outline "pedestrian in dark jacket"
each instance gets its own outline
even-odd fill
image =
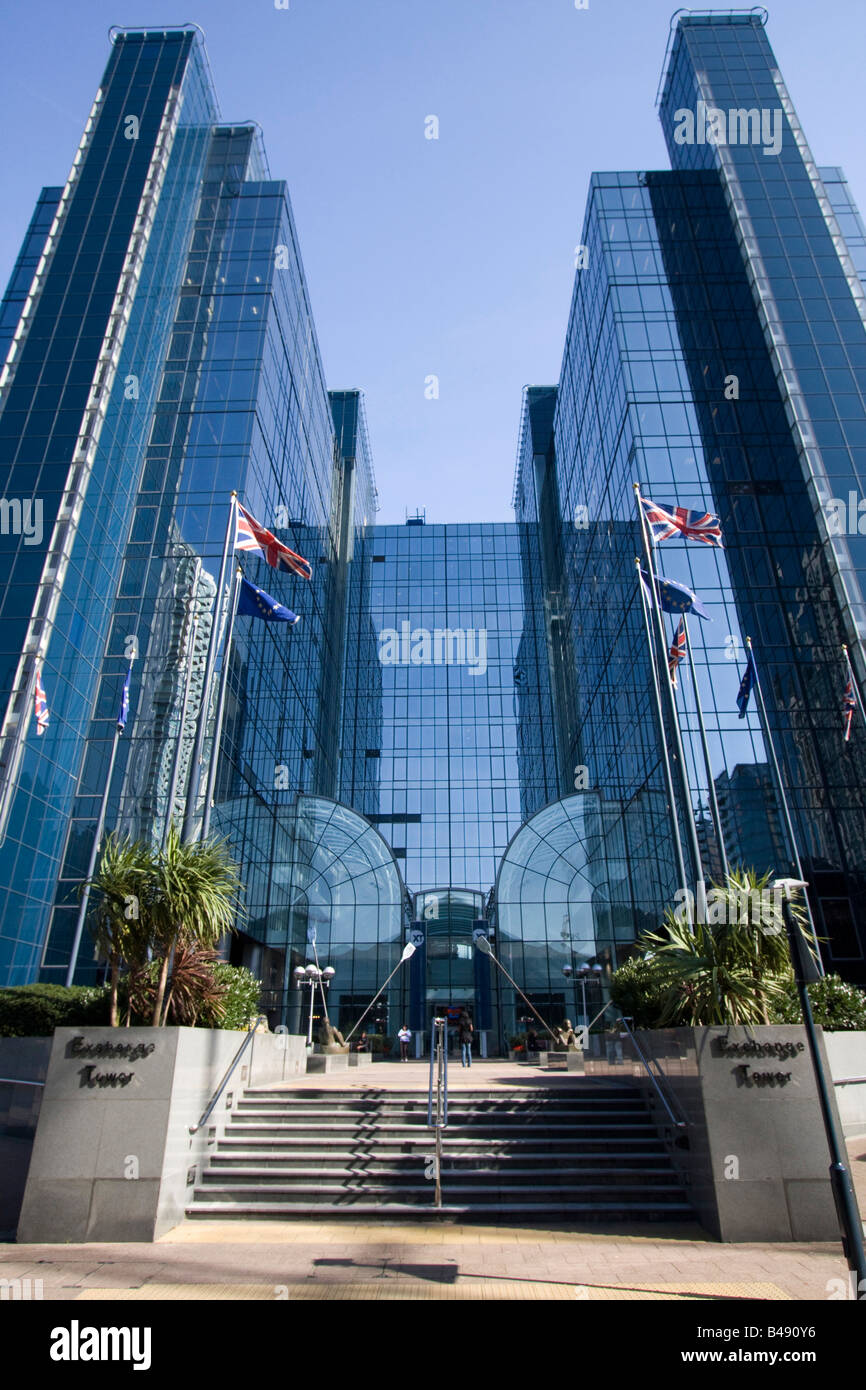
[[[462,1059],[462,1067],[471,1066],[471,1052],[474,1030],[472,1022],[468,1012],[464,1011],[461,1015],[458,1024],[458,1037],[461,1045]]]

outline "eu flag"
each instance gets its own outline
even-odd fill
[[[665,612],[679,615],[692,612],[703,619],[710,620],[710,616],[693,591],[683,585],[656,575],[656,591],[660,608]],[[650,591],[649,573],[641,566],[640,574],[646,589]]]
[[[260,588],[243,578],[241,582],[241,587],[237,610],[238,615],[245,615],[269,621],[285,622],[294,625],[299,621],[299,616],[294,613]]]
[[[755,669],[751,651],[748,650],[747,665],[741,681],[737,698],[737,704],[739,711],[739,718],[745,718],[751,693],[755,680]]]
[[[128,719],[129,711],[130,682],[131,678],[132,667],[131,662],[124,683],[117,723],[118,730],[121,734],[125,731],[125,727]]]

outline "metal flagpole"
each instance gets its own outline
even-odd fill
[[[852,688],[861,716],[866,724],[866,710],[864,706],[862,695],[854,670],[847,644],[843,644],[842,648]]]
[[[680,883],[684,892],[688,895],[688,882],[678,818],[677,808],[665,731],[655,649],[652,634],[647,606],[647,600],[640,572],[640,559],[635,556],[636,575],[644,619],[644,624],[648,644],[659,727],[666,792],[669,805]]]
[[[496,956],[491,948],[487,937],[480,936],[475,939],[475,948],[490,957],[540,1023],[545,1030],[553,1039],[556,1044],[560,1041],[558,1037],[544,1020],[538,1011],[520,988],[502,963]]]
[[[416,948],[413,943],[407,943],[397,964],[378,991],[362,1014],[345,1037],[345,1042],[348,1043],[360,1024],[371,1010],[378,999],[387,987],[391,980],[406,960],[410,959],[415,952]]]
[[[233,490],[230,495],[230,507],[219,573],[213,621],[209,638],[200,711],[191,760],[191,765],[183,825],[182,837],[185,842],[194,838],[195,816],[201,778],[201,768],[211,700],[211,690],[220,638],[223,595],[230,553],[234,546],[237,527],[237,492]]]
[[[729,877],[729,866],[722,828],[720,814],[712,772],[712,767],[697,678],[690,633],[686,614],[682,614],[682,619],[698,718],[707,778],[711,812],[722,863],[725,880]]]
[[[650,581],[650,597],[656,620],[661,655],[660,664],[664,669],[660,673],[660,681],[666,688],[673,735],[675,742],[675,759],[678,763],[683,801],[683,809],[696,875],[696,916],[698,921],[706,921],[706,889],[681,734],[670,676],[667,666],[667,641],[660,607],[656,573],[652,558],[652,549],[642,505],[642,497],[639,484],[635,481],[634,488],[643,545]]]
[[[781,809],[795,872],[795,876],[798,881],[805,882],[792,820],[779,765],[771,733],[759,675],[753,652],[751,637],[747,636],[746,641],[748,657],[751,661],[755,690],[756,690],[763,735],[768,749],[779,805]],[[804,892],[803,898],[817,961],[817,967],[821,975],[825,974],[814,922],[808,898]]]
[[[238,566],[231,586],[229,611],[224,644],[211,756],[209,763],[201,832],[201,839],[206,838],[209,832],[212,805],[216,779],[224,715],[233,630],[242,573]]]

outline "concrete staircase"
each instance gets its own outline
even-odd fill
[[[247,1090],[238,1102],[195,1187],[187,1217],[261,1219],[405,1218],[489,1221],[508,1218],[587,1222],[634,1221],[692,1221],[696,1218],[637,1085],[588,1081],[562,1087],[487,1091],[454,1091],[449,1098],[448,1126],[443,1135],[442,1210],[434,1208],[433,1132],[427,1128],[427,1094],[376,1089],[348,1092],[283,1088]]]

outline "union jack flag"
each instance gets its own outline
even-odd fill
[[[35,692],[35,714],[37,735],[41,737],[49,723],[49,714],[46,696],[41,679],[41,672],[37,670]]]
[[[712,547],[722,547],[722,531],[718,516],[705,512],[693,511],[677,505],[662,506],[642,497],[640,501],[654,544],[675,536],[698,541]]]
[[[853,715],[856,708],[856,701],[853,688],[853,682],[850,675],[845,688],[842,704],[843,718],[844,723],[843,728],[844,729],[843,736],[845,742],[849,742]]]
[[[238,509],[235,543],[235,550],[254,551],[259,552],[270,566],[282,571],[294,573],[307,580],[312,578],[312,566],[308,561],[277,540],[274,535],[254,519],[239,503]]]
[[[681,618],[673,641],[668,654],[668,662],[670,678],[673,686],[677,687],[677,668],[686,655],[686,634],[684,620]]]

